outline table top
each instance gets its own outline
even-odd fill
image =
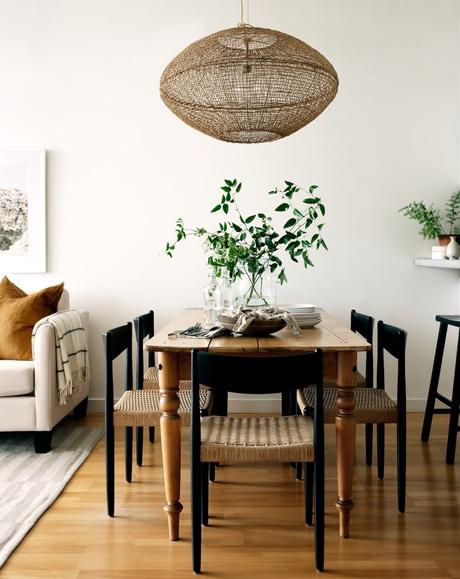
[[[236,336],[228,336],[211,339],[197,338],[168,337],[169,332],[184,329],[203,319],[203,310],[199,308],[188,308],[176,317],[145,343],[144,348],[148,351],[175,352],[190,352],[192,349],[222,353],[253,352],[304,352],[319,349],[326,351],[363,351],[371,349],[371,345],[363,338],[335,319],[324,310],[320,309],[322,320],[320,324],[312,328],[302,330],[302,336],[298,338],[294,337],[287,327],[273,335],[262,337]]]

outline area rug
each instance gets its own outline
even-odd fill
[[[10,555],[41,516],[57,498],[73,475],[90,454],[103,434],[102,428],[71,428],[67,427],[57,427],[53,435],[52,450],[45,454],[35,454],[31,433],[0,433],[0,569]]]

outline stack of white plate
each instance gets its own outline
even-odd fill
[[[321,322],[321,316],[315,305],[309,304],[285,304],[283,305],[278,305],[279,309],[286,311],[294,317],[298,324],[300,328],[310,328],[315,326]]]

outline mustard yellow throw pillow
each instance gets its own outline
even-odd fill
[[[32,330],[36,322],[42,318],[56,312],[58,304],[64,288],[64,283],[46,288],[34,293],[28,294],[14,284],[5,276],[0,283],[0,359],[19,360],[32,360],[32,352],[31,348]]]

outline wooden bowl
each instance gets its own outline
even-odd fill
[[[247,336],[263,336],[272,334],[281,330],[287,325],[284,319],[275,319],[271,320],[254,320],[244,332],[237,332]],[[231,330],[235,324],[239,316],[230,316],[218,315],[217,318],[221,325],[225,328]]]

